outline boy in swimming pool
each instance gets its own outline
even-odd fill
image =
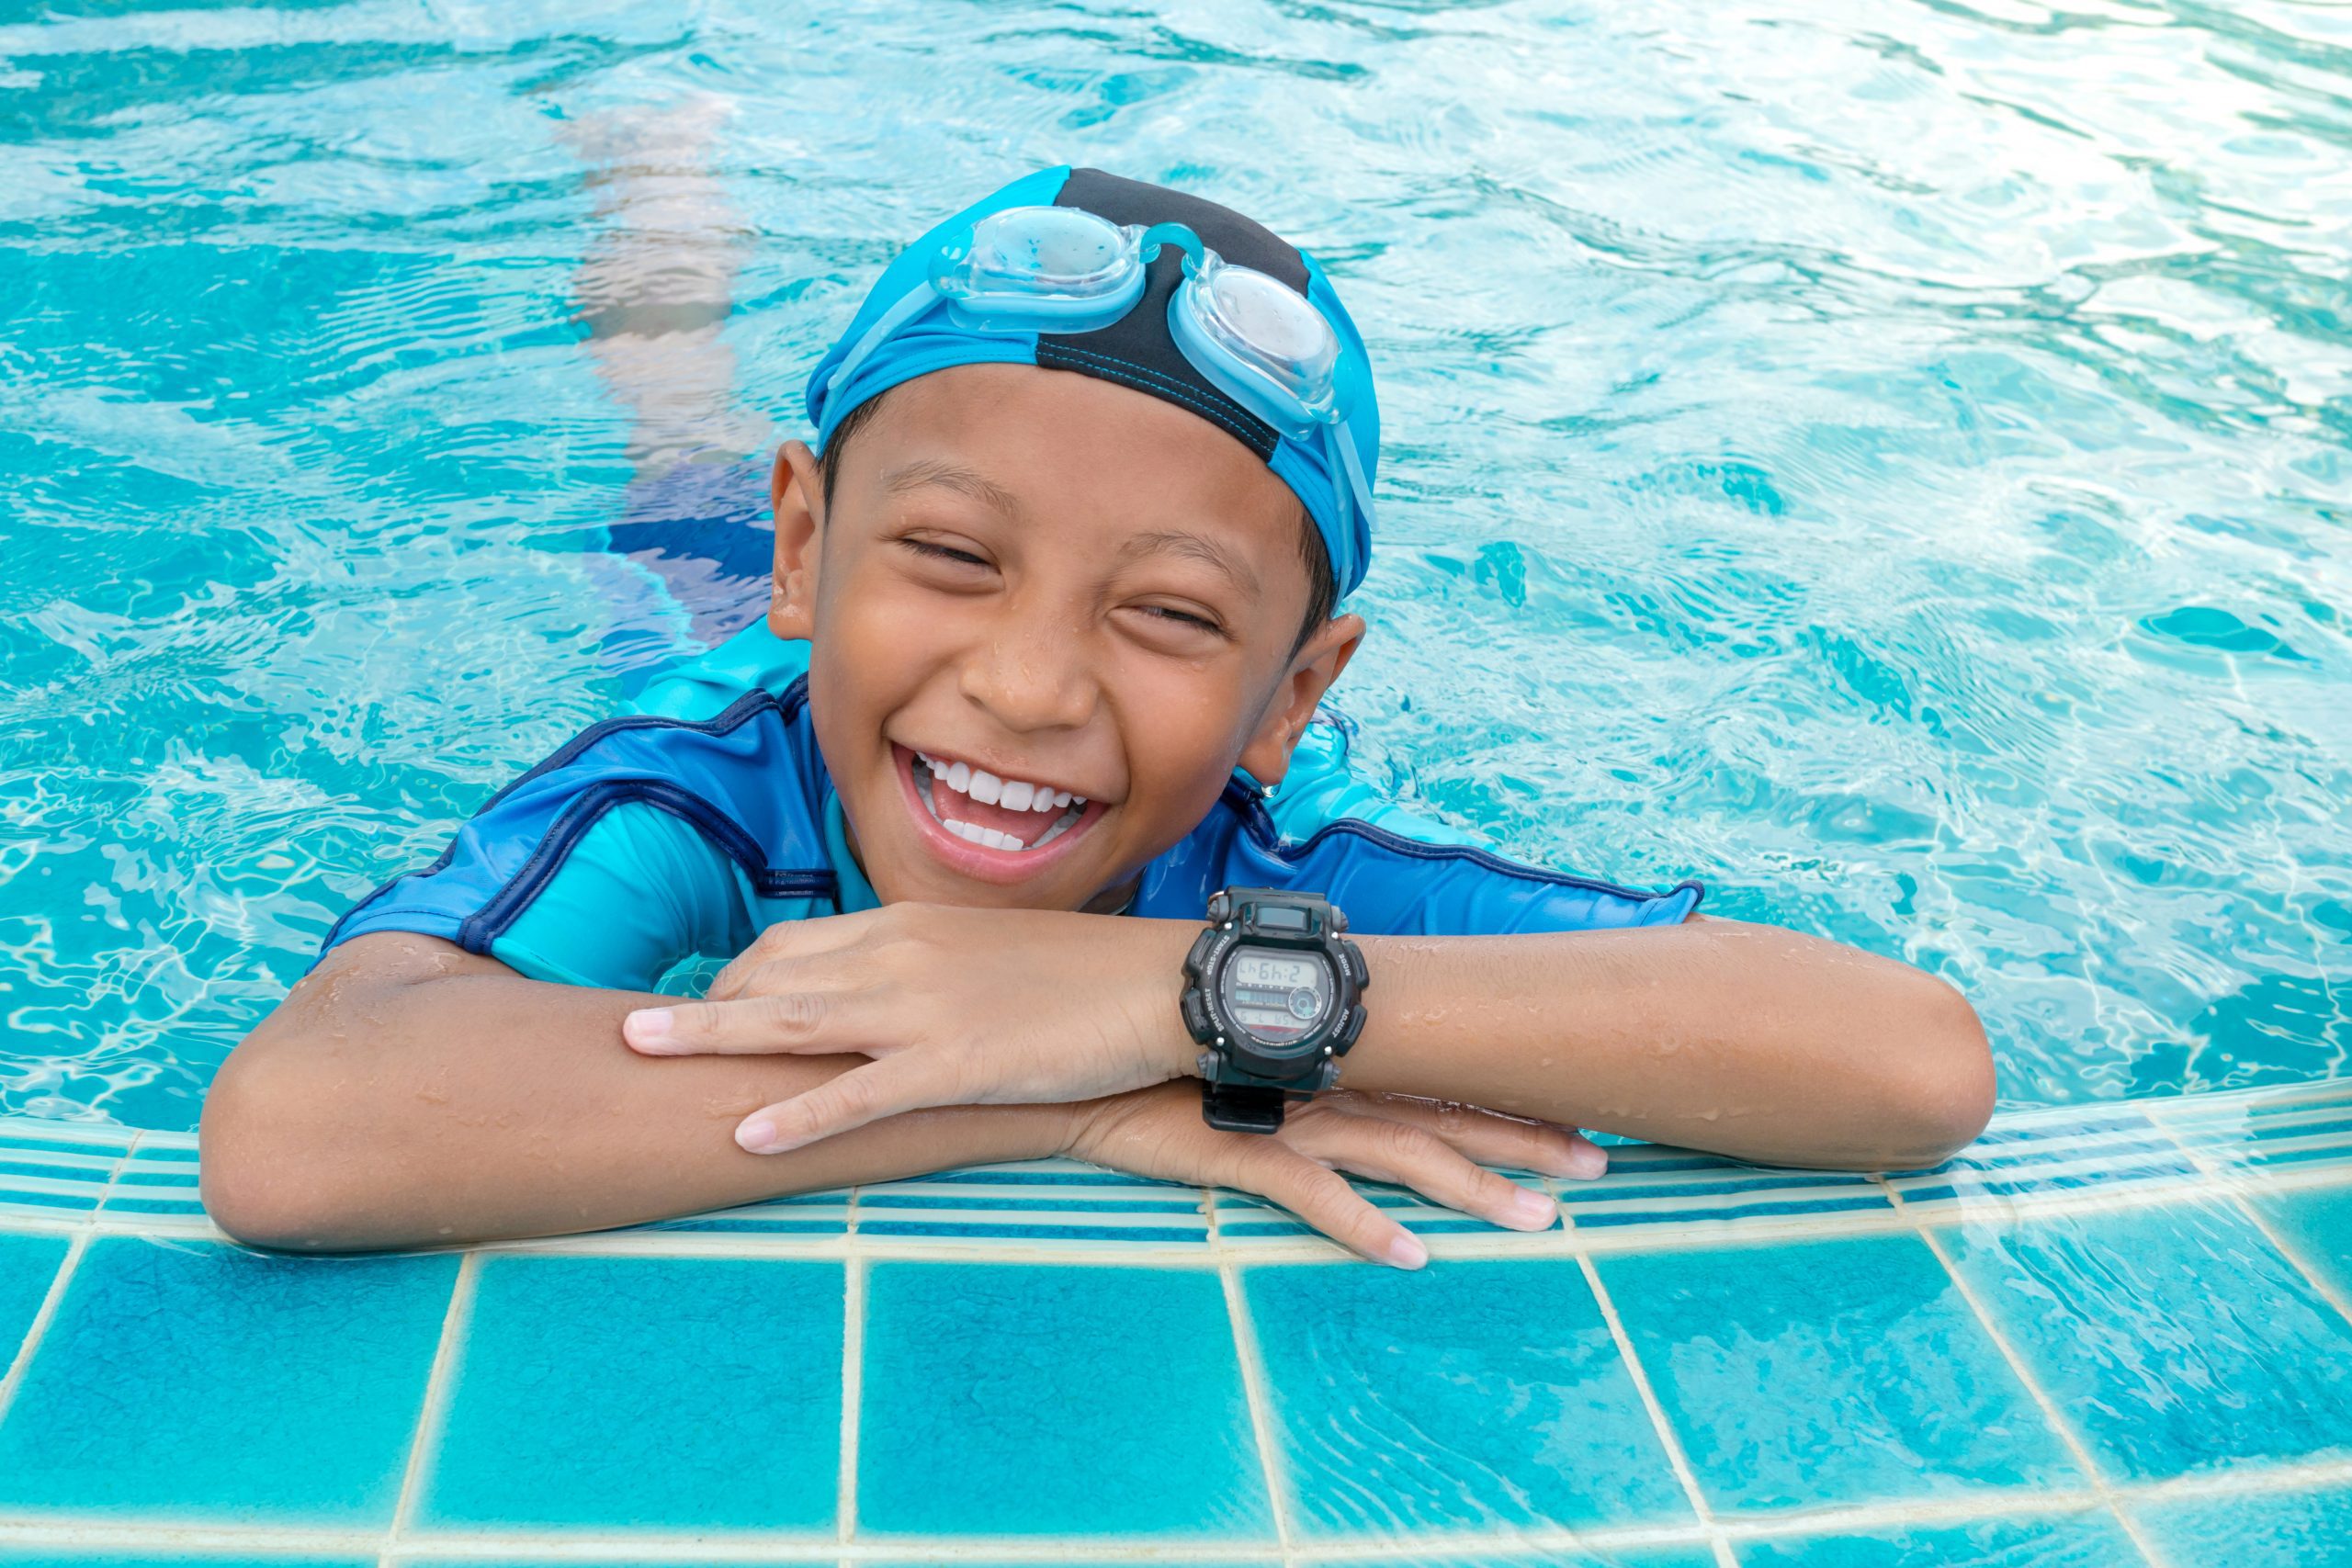
[[[1347,773],[1345,728],[1320,706],[1366,631],[1342,606],[1368,565],[1379,423],[1365,350],[1321,268],[1250,219],[1197,197],[1082,168],[1031,174],[943,222],[892,263],[807,384],[815,445],[786,441],[773,463],[773,592],[763,619],[670,674],[492,798],[435,863],[381,887],[338,921],[315,968],[225,1064],[204,1111],[204,1200],[223,1228],[257,1245],[323,1250],[415,1246],[596,1229],[821,1187],[1060,1153],[1151,1177],[1261,1193],[1369,1258],[1418,1268],[1425,1249],[1336,1174],[1357,1172],[1515,1229],[1555,1224],[1553,1202],[1486,1166],[1589,1178],[1606,1162],[1577,1128],[1597,1128],[1769,1162],[1874,1168],[1930,1165],[1975,1135],[1991,1111],[1992,1067],[1976,1015],[1952,987],[1905,964],[1783,930],[1698,916],[1696,884],[1651,894],[1505,860],[1380,799]],[[724,964],[692,1000],[696,963]]]

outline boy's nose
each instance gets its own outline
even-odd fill
[[[1095,682],[1083,654],[1083,638],[1076,630],[1049,616],[1014,615],[992,628],[964,661],[959,680],[962,695],[988,711],[1009,730],[1023,732],[1081,726],[1092,716],[1097,695]]]

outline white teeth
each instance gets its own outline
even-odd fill
[[[1000,799],[1002,784],[997,776],[984,770],[972,770],[968,784],[956,785],[972,798],[983,804],[996,804]]]
[[[950,788],[960,793],[965,791],[970,780],[971,770],[967,764],[959,761],[952,764],[945,772],[944,778]]]
[[[1061,790],[1056,790],[1053,796],[1053,805],[1057,808],[1066,808],[1071,804],[1073,797],[1069,792]]]
[[[1035,790],[1030,807],[1033,811],[1040,813],[1049,812],[1057,809],[1056,792],[1039,785]]]
[[[1035,787],[1024,780],[1007,780],[1002,784],[1000,798],[1001,805],[1010,810],[1028,810]]]
[[[955,819],[943,819],[943,826],[962,839],[991,849],[1017,852],[1028,847],[1020,838],[1001,830]]]

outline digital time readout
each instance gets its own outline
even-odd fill
[[[1332,985],[1327,965],[1315,957],[1245,947],[1237,951],[1225,965],[1221,986],[1223,1003],[1233,1021],[1261,1043],[1276,1044],[1295,1042],[1311,1031],[1329,1008]]]

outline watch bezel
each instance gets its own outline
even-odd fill
[[[1340,1058],[1360,1036],[1364,1016],[1360,997],[1369,979],[1359,947],[1338,934],[1347,929],[1344,915],[1321,896],[1274,889],[1234,887],[1221,891],[1209,901],[1210,924],[1195,940],[1185,962],[1184,1021],[1193,1040],[1204,1047],[1202,1077],[1213,1085],[1276,1089],[1300,1099],[1333,1082]],[[1222,995],[1227,967],[1245,946],[1312,954],[1323,963],[1331,984],[1330,1002],[1318,1024],[1297,1041],[1277,1048],[1259,1039],[1227,1013]],[[1256,917],[1261,904],[1305,914],[1306,925],[1266,927]]]

